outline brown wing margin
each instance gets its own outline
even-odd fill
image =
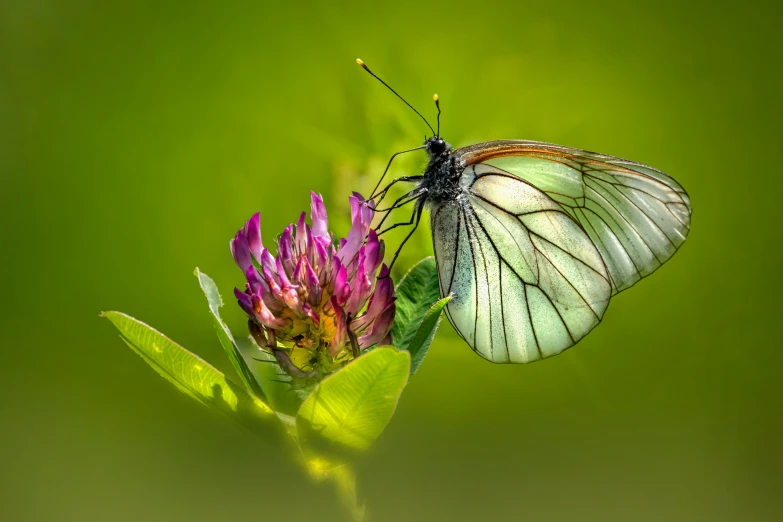
[[[491,159],[509,156],[519,156],[538,157],[555,161],[559,158],[568,161],[575,161],[582,164],[593,163],[609,165],[613,168],[660,180],[669,185],[689,204],[689,197],[683,187],[669,175],[651,166],[609,155],[568,147],[530,140],[497,140],[467,146],[454,150],[452,154],[458,157],[464,167],[484,162]]]

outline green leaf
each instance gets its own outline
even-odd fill
[[[219,309],[223,304],[220,294],[213,280],[207,275],[196,268],[194,273],[197,277],[200,285],[207,299],[217,335],[233,366],[247,388],[258,397],[262,399],[266,398],[263,390],[253,375],[228,327],[223,321],[220,316]]]
[[[270,432],[280,430],[282,426],[274,412],[261,400],[248,393],[246,389],[228,379],[220,372],[204,360],[180,346],[156,330],[132,317],[119,312],[110,311],[100,314],[112,322],[118,328],[128,346],[158,373],[182,391],[203,404],[237,422],[252,432],[262,436],[268,436]]]
[[[440,292],[438,282],[437,266],[434,257],[428,257],[416,264],[401,280],[396,289],[396,313],[392,333],[392,340],[400,349],[409,351],[412,359],[410,372],[412,376],[421,365],[440,323],[442,312],[451,297],[440,299]]]
[[[340,447],[364,450],[379,436],[390,420],[395,410],[399,397],[407,382],[410,368],[410,355],[393,347],[381,347],[363,355],[322,381],[302,405],[297,416],[297,425],[304,448],[323,439]]]
[[[434,337],[441,320],[443,310],[451,299],[451,296],[447,296],[434,304],[426,313],[413,339],[408,346],[408,350],[411,356],[411,365],[410,374],[412,375],[417,371],[423,360]]]
[[[440,298],[437,269],[434,257],[428,257],[416,264],[400,281],[396,286],[396,312],[392,332],[393,344],[402,350],[408,350],[409,345],[416,335],[423,320],[430,309]]]

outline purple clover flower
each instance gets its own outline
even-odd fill
[[[277,255],[273,256],[262,244],[259,212],[254,215],[229,243],[235,261],[247,279],[245,290],[235,289],[237,300],[249,318],[250,330],[259,345],[272,351],[290,374],[310,372],[307,376],[333,371],[360,351],[381,342],[390,332],[395,314],[394,289],[387,267],[383,262],[384,244],[370,227],[374,211],[357,192],[350,197],[352,225],[347,237],[335,243],[329,232],[326,210],[321,196],[311,192],[311,226],[305,223],[305,212],[301,214],[297,223],[286,228],[278,240]],[[278,349],[278,341],[286,347],[287,351]]]

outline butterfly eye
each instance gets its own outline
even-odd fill
[[[431,138],[428,143],[429,147],[428,148],[430,153],[433,154],[438,155],[445,151],[446,147],[446,144],[444,140],[438,137],[439,138]]]

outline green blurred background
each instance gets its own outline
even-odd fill
[[[396,417],[359,467],[360,490],[374,520],[772,521],[783,518],[783,348],[779,332],[783,141],[780,7],[771,3],[600,2],[449,2],[265,3],[3,0],[0,9],[0,221],[2,229],[2,351],[0,355],[0,519],[7,521],[70,521],[343,520],[348,518],[329,487],[312,485],[280,445],[258,439],[214,416],[159,377],[123,344],[100,310],[120,309],[152,325],[228,372],[230,367],[215,338],[205,302],[192,273],[195,265],[214,277],[226,297],[242,279],[228,252],[228,238],[258,209],[268,242],[307,207],[310,188],[326,195],[336,232],[346,233],[347,192],[370,187],[391,152],[420,144],[425,128],[408,110],[353,64],[358,55],[430,116],[432,92],[442,96],[444,136],[456,146],[497,138],[528,138],[595,150],[655,165],[676,177],[691,194],[694,210],[692,235],[679,253],[652,277],[614,299],[602,325],[573,351],[530,366],[495,366],[474,355],[445,323],[428,357],[401,399]],[[424,227],[401,262],[408,265],[428,253],[429,231]],[[424,154],[400,162],[395,174],[416,173]],[[231,299],[224,315],[236,332],[245,326]]]

